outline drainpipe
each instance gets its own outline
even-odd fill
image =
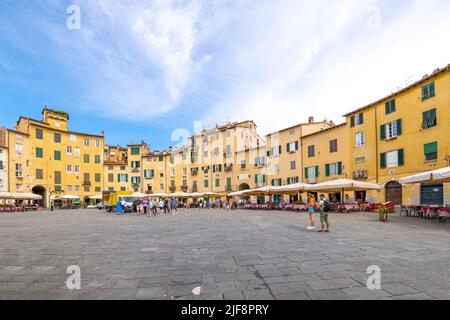
[[[379,183],[379,160],[378,141],[378,129],[377,110],[377,106],[375,106],[375,146],[376,154],[375,158],[376,160],[376,183]]]

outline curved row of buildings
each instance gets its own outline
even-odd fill
[[[185,147],[161,151],[151,150],[145,142],[124,147],[105,145],[104,134],[88,134],[69,130],[69,115],[64,112],[44,108],[41,121],[21,116],[14,129],[0,129],[0,191],[21,192],[32,192],[43,195],[43,205],[48,206],[51,197],[66,194],[76,195],[86,200],[104,190],[140,191],[145,193],[198,192],[211,191],[225,195],[229,192],[269,185],[284,185],[298,182],[317,183],[339,178],[347,178],[379,183],[385,186],[383,191],[349,193],[349,198],[365,201],[392,201],[399,204],[450,204],[450,186],[446,184],[420,184],[402,187],[397,179],[420,172],[450,166],[450,69],[449,65],[396,92],[373,103],[345,114],[345,123],[337,125],[328,121],[315,121],[313,117],[304,122],[261,137],[254,121],[232,122],[199,132],[192,136]],[[340,193],[329,195],[339,201]]]

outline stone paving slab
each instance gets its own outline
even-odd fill
[[[126,299],[197,300],[212,299],[311,300],[382,299],[408,300],[450,299],[450,270],[447,265],[450,260],[450,224],[442,224],[393,215],[388,225],[377,222],[377,215],[369,213],[331,214],[332,233],[326,234],[305,230],[309,220],[304,213],[258,211],[193,210],[187,214],[165,215],[156,217],[132,216],[117,216],[96,210],[79,210],[16,214],[0,214],[2,229],[0,236],[0,299],[54,299],[58,300],[77,299]],[[68,290],[66,284],[67,266],[79,266],[81,270],[81,290]],[[367,269],[371,264],[381,268],[381,290],[370,290],[366,287]],[[200,295],[194,295],[192,290],[200,286]]]

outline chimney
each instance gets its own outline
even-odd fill
[[[329,122],[330,126],[334,127],[335,125],[335,124],[331,119]]]
[[[101,133],[102,136],[106,135],[105,134],[104,130],[102,130]]]
[[[311,115],[308,119],[308,123],[310,124],[314,123],[314,117],[312,116]]]

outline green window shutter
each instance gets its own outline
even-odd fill
[[[386,168],[387,166],[387,164],[386,153],[381,153],[380,158],[380,167],[382,168]]]
[[[330,164],[326,164],[325,167],[326,176],[329,177],[330,175]]]
[[[316,166],[316,177],[319,177],[319,166]]]
[[[381,140],[386,140],[386,134],[385,125],[381,125],[380,128],[380,136]]]
[[[128,182],[128,174],[126,174],[125,177],[125,182]]]
[[[36,157],[39,158],[43,158],[43,149],[41,148],[37,148],[36,151]]]
[[[148,177],[147,172],[149,171],[145,170],[144,171],[144,178],[147,178]]]
[[[255,183],[257,183],[257,178],[258,178],[257,174],[255,174]]]
[[[399,151],[398,149],[398,164],[399,166],[403,166],[404,164],[404,149],[400,149]]]
[[[263,175],[263,183],[266,183],[266,175]]]
[[[295,183],[299,183],[299,177],[297,177],[299,176],[295,177]]]
[[[287,184],[290,185],[291,184],[291,180],[290,176],[287,180]]]
[[[121,176],[122,175],[118,174],[118,181],[120,184],[121,180]]]
[[[351,116],[350,120],[351,124],[351,127],[354,127],[355,125],[355,116]]]
[[[402,135],[402,120],[400,119],[398,120],[397,121],[397,134],[398,136]]]
[[[437,153],[438,151],[437,141],[432,143],[426,144],[424,146],[424,153],[426,154]]]
[[[338,175],[342,175],[342,169],[343,165],[342,167],[342,162],[338,162]]]
[[[273,178],[271,181],[271,185],[274,186],[275,186],[275,182]]]
[[[308,168],[305,168],[304,172],[305,171],[304,177],[305,175],[305,179],[309,178],[308,177]]]
[[[290,146],[288,142],[286,148],[287,152],[290,152]]]
[[[152,177],[153,179],[154,175],[154,169],[151,169],[150,172],[150,177]]]

